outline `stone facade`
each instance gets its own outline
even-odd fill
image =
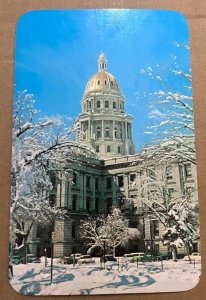
[[[157,195],[157,187],[147,185],[151,177],[164,182],[168,192],[168,199],[180,199],[186,190],[192,189],[190,195],[193,200],[197,200],[197,183],[195,166],[188,162],[164,164],[157,165],[154,160],[144,160],[142,154],[134,154],[134,144],[132,140],[132,117],[124,111],[125,99],[114,76],[107,72],[107,62],[102,52],[98,61],[98,72],[89,79],[81,102],[83,110],[76,120],[77,142],[93,147],[97,155],[97,159],[86,158],[87,164],[84,160],[78,164],[69,163],[66,167],[72,175],[70,180],[62,173],[58,174],[59,180],[53,179],[54,189],[50,196],[59,208],[63,208],[67,210],[69,218],[62,220],[56,220],[50,229],[55,232],[54,257],[67,256],[74,252],[86,253],[86,249],[79,234],[79,228],[83,220],[91,216],[96,216],[101,213],[109,213],[112,206],[120,207],[125,216],[130,220],[130,226],[138,228],[142,234],[138,242],[130,245],[123,251],[132,252],[145,251],[150,252],[167,251],[167,246],[163,246],[160,237],[165,228],[161,223],[150,219],[151,212],[146,204],[153,196],[160,203],[166,201]],[[30,242],[33,246],[33,252],[35,239],[31,238]],[[46,243],[44,247],[50,247]]]

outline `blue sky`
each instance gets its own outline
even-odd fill
[[[108,71],[116,77],[118,81],[123,94],[126,98],[126,111],[134,116],[133,136],[137,149],[151,141],[151,137],[143,133],[151,121],[151,111],[148,106],[149,99],[145,94],[161,89],[162,82],[154,80],[143,71],[149,67],[157,69],[164,81],[164,87],[172,91],[181,90],[182,84],[171,76],[169,71],[173,63],[172,57],[176,57],[177,63],[187,71],[190,67],[189,51],[186,55],[185,50],[175,44],[189,44],[189,36],[188,27],[185,17],[176,11],[146,10],[52,10],[32,11],[22,16],[17,24],[16,37],[15,70],[15,89],[20,90],[26,89],[35,95],[37,109],[41,109],[43,115],[52,116],[58,114],[75,118],[81,111],[80,102],[88,80],[97,70],[97,60],[102,49],[108,61]]]

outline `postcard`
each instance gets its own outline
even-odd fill
[[[201,272],[198,189],[197,183],[192,84],[189,30],[186,17],[174,10],[85,9],[81,10],[42,10],[28,12],[19,19],[16,32],[15,75],[13,118],[13,138],[11,176],[10,237],[8,275],[12,288],[24,295],[81,295],[177,292],[190,290],[197,285]]]

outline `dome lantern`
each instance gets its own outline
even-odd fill
[[[107,69],[107,61],[105,57],[103,52],[101,52],[101,53],[98,60],[98,71],[105,70]]]

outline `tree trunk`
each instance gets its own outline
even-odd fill
[[[177,262],[177,249],[176,245],[172,245],[172,255],[173,261]]]
[[[115,257],[115,247],[113,247],[113,257]]]

